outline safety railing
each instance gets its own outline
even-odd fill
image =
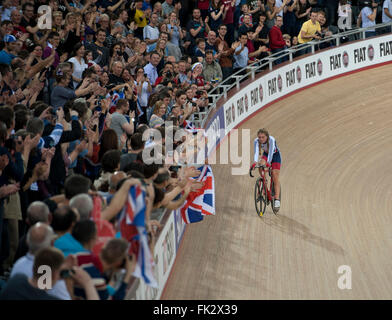
[[[266,70],[270,71],[279,66],[280,65],[274,63],[279,59],[286,59],[291,62],[298,53],[304,52],[313,54],[324,44],[333,42],[332,47],[336,47],[353,41],[365,39],[366,37],[366,32],[381,30],[389,28],[389,32],[383,32],[387,33],[391,32],[392,22],[388,23],[378,24],[377,25],[365,28],[354,28],[348,31],[335,34],[316,41],[313,40],[307,43],[291,47],[256,61],[242,69],[240,69],[227,78],[222,81],[219,85],[208,92],[209,100],[209,104],[203,112],[195,113],[194,120],[196,127],[203,128],[210,112],[214,110],[218,101],[222,98],[227,99],[228,92],[234,88],[240,89],[240,83],[250,77],[254,81],[256,74]]]

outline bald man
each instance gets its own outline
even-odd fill
[[[31,203],[27,209],[27,213],[26,222],[29,228],[39,222],[44,223],[50,226],[52,219],[52,215],[47,205],[43,202],[39,201],[36,201]],[[26,255],[28,251],[28,247],[26,239],[27,235],[25,234],[19,241],[17,250],[14,259],[14,263],[21,257]]]
[[[10,279],[17,274],[25,274],[28,278],[32,278],[33,274],[33,267],[35,259],[35,255],[42,249],[52,247],[54,240],[56,236],[52,228],[46,223],[38,222],[31,227],[28,232],[26,238],[29,250],[27,254],[16,261],[13,267],[10,275]],[[67,290],[66,285],[64,280],[59,280],[48,293],[60,299],[67,300],[72,300]]]

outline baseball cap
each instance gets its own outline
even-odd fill
[[[16,40],[15,36],[11,35],[5,35],[3,41],[6,43],[16,42]]]

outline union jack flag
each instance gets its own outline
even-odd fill
[[[215,215],[215,199],[214,182],[214,178],[211,167],[209,165],[205,165],[197,169],[202,172],[199,177],[193,178],[199,182],[203,182],[203,187],[199,190],[192,192],[189,194],[185,203],[180,210],[183,220],[186,224],[198,222],[202,221],[205,215]]]
[[[114,91],[112,95],[111,96],[109,92],[106,97],[106,98],[111,97],[111,100],[109,110],[114,112],[116,108],[117,102],[119,99],[123,99],[125,96],[124,92],[119,91],[121,92]]]
[[[129,191],[128,198],[120,218],[120,226],[121,236],[129,241],[137,241],[139,245],[136,269],[133,274],[135,277],[142,278],[146,284],[157,289],[158,285],[153,274],[154,262],[150,251],[145,223],[146,202],[145,198],[147,194],[142,190],[140,186],[132,186]],[[138,231],[135,233],[135,229]]]

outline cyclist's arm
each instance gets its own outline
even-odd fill
[[[272,137],[270,137],[269,145],[268,156],[267,161],[268,165],[272,165],[271,164],[275,149],[276,149],[276,142],[274,138]]]

